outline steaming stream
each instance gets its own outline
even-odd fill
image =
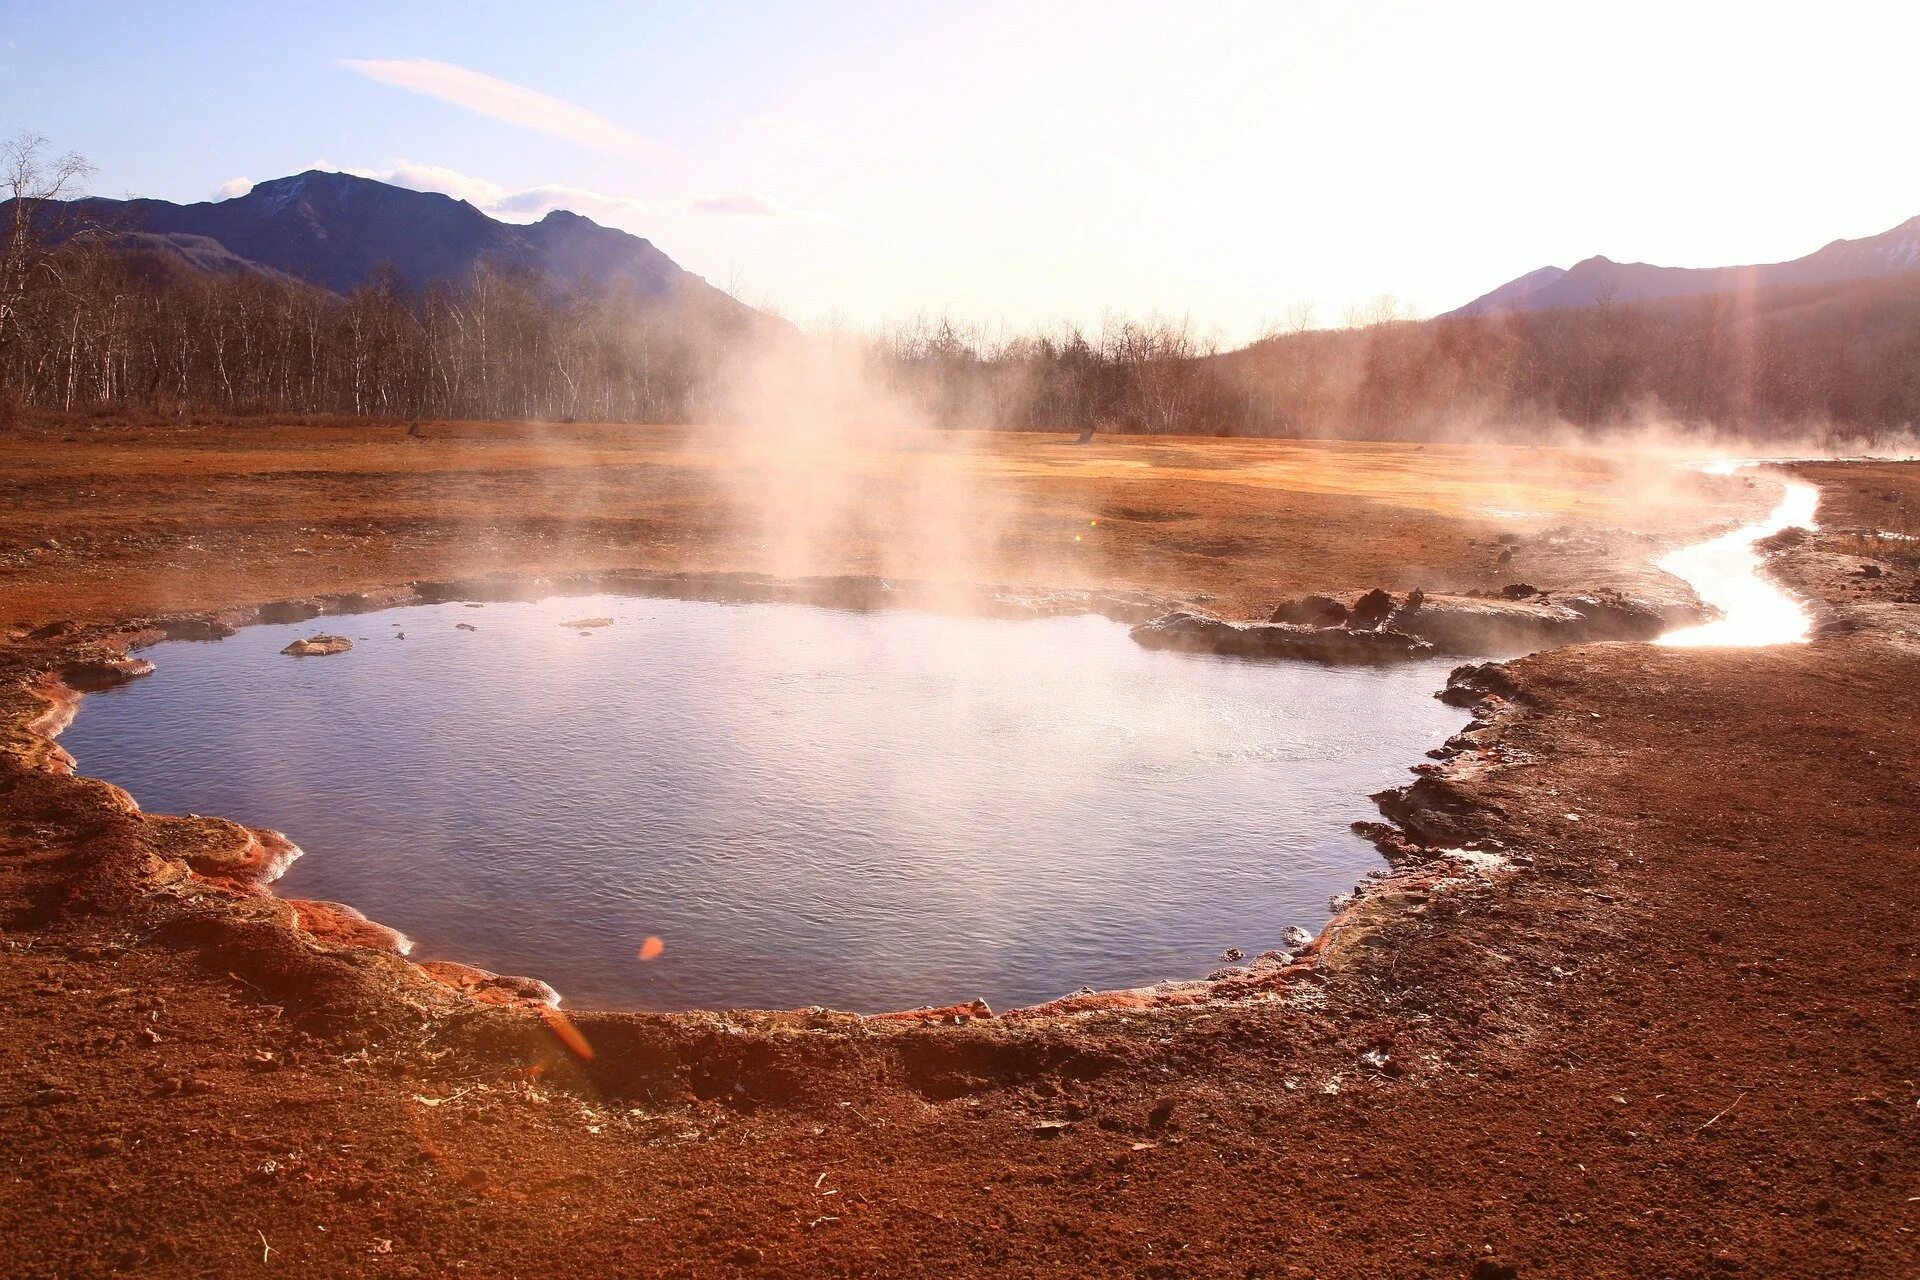
[[[154,676],[88,698],[63,740],[87,772],[121,783],[150,811],[211,813],[283,831],[307,851],[279,886],[287,896],[343,901],[416,939],[415,954],[541,978],[578,1005],[645,1009],[826,1006],[869,1011],[986,997],[997,1009],[1095,989],[1204,975],[1225,947],[1278,949],[1288,923],[1318,929],[1328,901],[1381,861],[1346,825],[1378,814],[1367,799],[1465,722],[1434,698],[1454,659],[1367,670],[1242,661],[1141,649],[1119,624],[1095,616],[1012,621],[607,596],[465,607],[456,603],[245,629],[220,643],[159,645]],[[350,653],[301,660],[278,653],[289,641],[324,629],[354,639]],[[615,622],[583,635],[558,623],[595,614]],[[635,951],[648,935],[664,939],[664,953],[643,963]]]
[[[1702,601],[1720,610],[1720,617],[1704,624],[1677,629],[1659,637],[1658,644],[1679,647],[1753,647],[1806,641],[1813,621],[1805,606],[1762,573],[1762,556],[1753,544],[1791,527],[1813,529],[1819,494],[1814,484],[1784,478],[1784,494],[1765,520],[1737,528],[1721,537],[1675,550],[1657,562],[1657,567],[1684,580]],[[1705,468],[1716,474],[1731,474],[1753,463],[1715,463]]]

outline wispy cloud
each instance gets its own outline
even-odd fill
[[[442,193],[467,202],[499,220],[518,222],[536,221],[556,209],[569,210],[608,224],[634,226],[649,215],[684,213],[712,216],[775,219],[808,219],[822,216],[793,208],[773,197],[750,192],[706,193],[651,202],[635,197],[601,192],[560,183],[549,183],[517,188],[446,167],[398,159],[385,169],[341,167],[342,171],[418,191]],[[251,186],[246,179],[236,179],[221,190],[226,195],[242,194]],[[340,167],[324,161],[314,166],[325,169]]]
[[[503,221],[532,222],[557,209],[565,209],[605,223],[632,223],[650,212],[650,205],[636,198],[599,192],[562,184],[544,184],[517,189],[442,166],[421,164],[401,159],[385,170],[350,168],[344,171],[417,191],[437,192],[460,199]]]
[[[369,78],[454,104],[498,120],[544,132],[592,149],[632,155],[649,147],[645,139],[598,113],[543,93],[466,68],[427,59],[341,59],[341,64]]]
[[[747,192],[738,193],[698,195],[688,200],[685,206],[692,212],[706,214],[769,217],[791,216],[791,211],[770,198]]]

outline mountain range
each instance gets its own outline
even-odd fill
[[[744,322],[767,321],[761,314],[681,267],[649,241],[561,209],[530,225],[506,223],[448,195],[410,190],[350,174],[314,170],[256,184],[245,196],[184,205],[157,199],[78,199],[49,212],[49,226],[98,228],[121,248],[163,268],[229,275],[251,270],[300,280],[343,294],[389,269],[414,288],[460,279],[481,263],[531,273],[558,291],[583,283],[596,289],[623,292],[639,299],[694,305],[717,317]]]
[[[93,226],[150,270],[227,275],[251,272],[298,280],[343,294],[389,270],[415,288],[462,279],[481,263],[532,274],[557,292],[581,286],[689,308],[721,323],[787,326],[754,310],[677,264],[648,240],[560,209],[531,224],[502,223],[462,200],[343,173],[313,170],[256,184],[245,196],[184,205],[157,199],[79,199],[49,211],[49,229]],[[1676,268],[1590,257],[1569,268],[1547,265],[1507,282],[1441,318],[1471,317],[1734,292],[1748,295],[1773,286],[1826,285],[1920,272],[1920,216],[1875,236],[1833,242],[1801,258],[1779,263],[1711,268]]]
[[[1451,312],[1446,317],[1464,317],[1593,305],[1606,301],[1621,302],[1685,297],[1725,292],[1746,292],[1777,285],[1826,284],[1920,271],[1920,216],[1874,236],[1853,240],[1839,239],[1804,257],[1780,263],[1712,268],[1673,268],[1641,263],[1620,263],[1603,256],[1590,257],[1567,269],[1548,265],[1518,277]]]

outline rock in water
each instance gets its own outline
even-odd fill
[[[297,640],[285,647],[281,653],[293,656],[325,656],[346,652],[352,648],[352,643],[348,638],[336,635],[321,634],[305,639]]]
[[[563,627],[579,629],[608,627],[613,625],[614,619],[607,617],[596,617],[570,620],[560,623]]]
[[[1318,628],[1286,623],[1233,623],[1206,614],[1176,612],[1132,628],[1130,635],[1142,647],[1271,659],[1292,659],[1337,664],[1363,664],[1402,661],[1430,655],[1434,647],[1426,641],[1386,628],[1359,631],[1340,627]]]
[[[62,668],[61,677],[70,688],[84,692],[109,688],[152,673],[156,669],[150,660],[122,656],[116,657],[86,657],[69,663]]]

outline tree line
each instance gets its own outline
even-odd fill
[[[1920,419],[1920,274],[1841,286],[1799,286],[1756,297],[1721,296],[1459,319],[1410,321],[1385,310],[1338,329],[1314,328],[1304,312],[1247,348],[1225,352],[1186,322],[1115,320],[1092,332],[1073,327],[1006,335],[941,320],[905,324],[859,341],[862,371],[919,420],[941,425],[1036,430],[1406,438],[1506,429],[1519,436],[1562,423],[1597,434],[1652,419],[1759,434],[1828,427],[1866,436],[1909,429]],[[87,170],[75,156],[52,159],[30,138],[0,156],[7,215],[0,223],[0,411],[329,414],[400,418],[693,422],[726,418],[759,344],[811,339],[743,326],[687,305],[573,287],[482,266],[464,278],[413,290],[388,273],[342,296],[265,270],[197,271],[136,235],[58,225],[50,216]]]
[[[341,297],[305,284],[254,273],[214,276],[166,272],[107,245],[65,245],[51,258],[60,286],[30,292],[0,353],[0,386],[18,406],[56,410],[313,414],[416,418],[690,421],[706,416],[714,364],[727,339],[684,309],[644,305],[618,295],[555,297],[542,281],[482,266],[460,282],[416,291],[387,276]]]
[[[1597,438],[1647,427],[1800,438],[1811,432],[1866,438],[1902,436],[1920,424],[1920,272],[1879,279],[1635,303],[1603,299],[1588,307],[1433,320],[1400,319],[1386,306],[1344,328],[1315,328],[1303,312],[1243,349],[1221,352],[1183,323],[1119,321],[1092,337],[1074,329],[1001,338],[944,324],[914,326],[882,336],[876,360],[888,377],[934,408],[940,421],[967,425],[1257,436],[1425,439],[1572,431]]]

